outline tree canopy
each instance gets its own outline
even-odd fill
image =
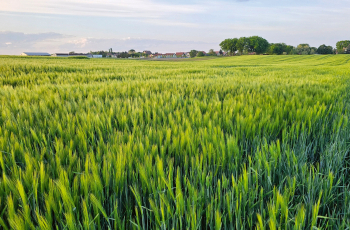
[[[194,50],[191,50],[189,53],[191,58],[197,57],[196,56],[198,52],[199,51]]]
[[[293,51],[294,54],[305,55],[316,54],[317,50],[318,49],[314,47],[310,47],[310,45],[305,43],[306,44],[299,44]]]
[[[256,52],[257,54],[261,54],[266,52],[269,46],[269,44],[267,40],[261,37],[257,36],[253,36],[246,39],[248,40],[247,42],[248,52]]]
[[[197,57],[201,57],[205,56],[203,52],[201,51],[197,53]]]
[[[320,54],[333,54],[333,47],[331,46],[327,46],[324,44],[318,47],[320,48],[317,49],[317,53]]]
[[[248,39],[246,37],[242,37],[238,39],[236,46],[237,46],[237,50],[242,54],[243,52],[246,48],[248,43]]]
[[[220,43],[221,49],[225,51],[228,51],[231,55],[235,54],[236,51],[238,51],[242,54],[244,52],[256,52],[257,54],[261,54],[266,52],[269,46],[269,44],[267,40],[261,37],[257,36],[250,36],[252,37],[248,37],[232,38],[226,39]]]
[[[350,44],[350,40],[345,40],[341,41],[338,41],[336,44],[336,48],[339,54],[340,52],[340,54],[344,53],[344,49],[348,47]]]
[[[217,56],[217,55],[213,49],[210,49],[208,53],[209,56]]]
[[[282,55],[283,53],[287,54],[291,54],[292,51],[294,47],[289,45],[287,45],[284,43],[271,43],[267,51],[268,54],[275,55]]]
[[[237,45],[236,47],[238,39],[236,38],[232,38],[234,39],[226,39],[220,43],[220,45],[221,49],[225,51],[230,53],[230,55],[233,55],[237,50]]]

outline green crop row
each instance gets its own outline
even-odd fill
[[[199,61],[167,62],[123,60],[74,60],[59,58],[28,58],[0,57],[0,224],[3,229],[275,229],[350,229],[350,125],[349,121],[350,103],[350,56],[332,56],[251,56],[233,57]]]

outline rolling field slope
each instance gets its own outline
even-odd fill
[[[5,229],[240,229],[350,229],[350,122],[350,55],[314,56],[248,56],[178,61],[145,61],[102,59],[78,60],[59,58],[0,57],[0,225]]]

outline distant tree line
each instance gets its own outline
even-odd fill
[[[345,41],[340,41],[336,43],[336,47],[337,51],[339,54],[343,54],[345,53],[350,54],[350,40],[343,40]]]
[[[90,51],[91,54],[96,55],[102,55],[102,57],[112,57],[122,58],[126,58],[133,57],[131,58],[143,57],[147,57],[148,55],[141,52],[137,52],[133,49],[128,50],[130,51],[118,52],[113,52],[113,49],[111,48],[107,51]]]
[[[228,53],[228,55],[258,54],[281,55],[300,55],[323,54],[333,54],[340,53],[338,54],[349,53],[350,55],[350,40],[340,41],[336,44],[336,50],[332,46],[328,46],[324,44],[318,47],[312,47],[308,44],[300,44],[296,47],[282,43],[270,43],[265,39],[261,37],[257,36],[252,36],[250,37],[231,38],[223,40],[220,44],[221,49]]]
[[[280,55],[301,55],[324,54],[350,54],[350,40],[340,41],[336,43],[336,48],[324,44],[318,47],[312,47],[308,44],[300,44],[296,47],[282,43],[270,43],[265,39],[261,37],[257,36],[253,36],[249,37],[231,38],[226,39],[220,43],[221,51],[216,52],[211,48],[208,53],[202,51],[192,50],[188,53],[191,58],[195,57],[210,56],[223,56],[225,50],[225,55],[234,55],[257,54]],[[148,54],[141,52],[137,52],[133,49],[123,52],[113,52],[112,47],[107,51],[90,51],[91,54],[96,55],[101,55],[104,57],[108,57],[127,58],[131,57],[133,58],[146,57],[150,56]],[[74,54],[74,51],[70,52]]]

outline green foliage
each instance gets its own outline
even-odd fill
[[[350,225],[350,176],[349,172],[350,126],[349,121],[350,103],[350,55],[272,56],[243,56],[232,58],[204,59],[180,61],[139,61],[102,59],[80,60],[28,57],[0,57],[0,229],[273,229],[348,229]]]
[[[344,49],[348,47],[349,45],[350,47],[350,40],[344,40],[342,41],[338,41],[336,44],[336,48],[339,54],[341,54],[345,53]]]
[[[320,54],[333,54],[333,47],[331,46],[327,46],[323,44],[324,45],[319,46],[318,50],[317,48],[317,53]]]
[[[267,53],[273,55],[292,54],[293,46],[286,45],[285,43],[271,43],[267,51]]]
[[[208,53],[209,56],[217,56],[217,55],[213,49],[210,49]]]
[[[254,52],[257,54],[261,54],[266,52],[269,46],[269,44],[267,40],[261,37],[257,36],[253,36],[248,38],[247,47],[248,52]]]
[[[200,51],[197,53],[197,57],[201,57],[205,56],[204,52]]]
[[[88,57],[84,56],[72,56],[68,57],[68,59],[90,59]]]
[[[237,42],[236,47],[237,45],[237,50],[241,53],[239,54],[243,54],[243,52],[246,48],[248,46],[249,42],[248,38],[244,37],[242,37],[238,39]]]
[[[106,51],[100,50],[102,51],[90,51],[91,54],[96,55],[102,55],[102,57],[107,57],[108,52]]]
[[[220,46],[222,50],[227,51],[232,55],[238,50],[242,55],[244,51],[245,52],[254,52],[258,54],[261,54],[266,52],[269,46],[269,44],[267,40],[258,36],[253,36],[251,37],[242,37],[238,39],[237,38],[231,39],[226,39],[220,43]]]
[[[303,55],[305,55],[316,54],[317,50],[318,49],[314,47],[310,47],[310,45],[308,44],[299,44],[293,51],[294,54]]]
[[[232,38],[234,39],[226,39],[220,43],[220,45],[221,49],[227,52],[229,52],[230,55],[233,55],[237,50],[237,45],[238,39],[236,38]]]
[[[120,58],[127,58],[132,56],[126,52],[122,52],[120,53],[119,53],[117,57]]]
[[[192,50],[188,53],[190,53],[190,57],[193,58],[197,56],[198,51],[194,50]]]

